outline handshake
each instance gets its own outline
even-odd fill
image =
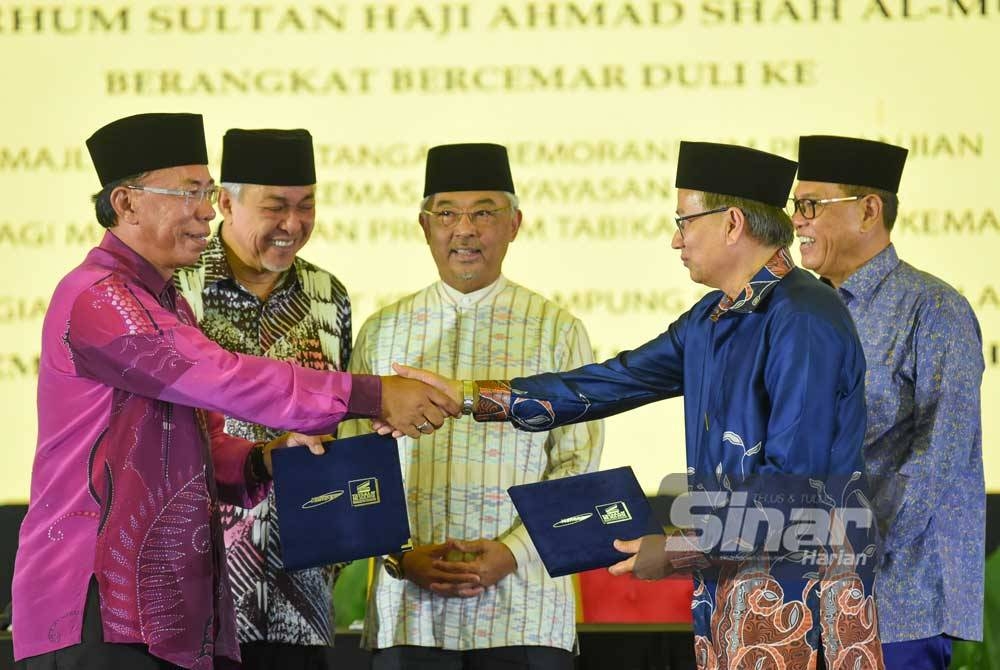
[[[372,420],[373,429],[382,435],[390,434],[394,437],[405,435],[417,439],[423,434],[430,434],[443,425],[447,417],[457,418],[462,414],[462,385],[460,381],[446,378],[431,372],[393,363],[393,368],[398,376],[382,376],[381,417]]]

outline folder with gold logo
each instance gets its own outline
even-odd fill
[[[275,493],[284,566],[290,571],[403,551],[409,547],[410,532],[396,440],[374,433],[325,443],[326,453],[321,456],[313,455],[304,447],[277,449],[272,452]]]
[[[619,468],[510,487],[508,492],[549,574],[556,577],[611,565],[629,557],[613,548],[614,539],[628,540],[662,531],[631,467]]]

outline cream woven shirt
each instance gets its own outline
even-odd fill
[[[440,543],[448,539],[498,539],[511,548],[519,569],[475,599],[447,598],[426,591],[411,582],[392,579],[378,565],[368,607],[362,643],[369,648],[412,645],[461,650],[517,645],[540,645],[573,650],[575,642],[575,599],[570,578],[550,579],[505,490],[513,485],[592,471],[598,466],[603,438],[602,423],[589,422],[540,433],[519,432],[507,423],[478,423],[464,417],[421,439],[399,438],[399,448],[414,544]],[[398,362],[461,379],[507,379],[541,372],[573,369],[594,360],[589,340],[580,321],[544,297],[501,277],[492,286],[464,295],[440,281],[377,312],[361,328],[350,363],[351,373],[393,374],[391,363]],[[342,424],[341,437],[370,431],[367,422],[353,421]]]

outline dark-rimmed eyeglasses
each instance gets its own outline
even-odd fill
[[[425,214],[436,224],[445,228],[451,228],[457,225],[463,217],[468,216],[472,224],[478,227],[489,227],[496,223],[499,212],[510,209],[510,205],[491,209],[482,208],[469,211],[447,208],[435,211],[429,210],[420,210]]]
[[[684,238],[685,229],[689,222],[693,219],[707,215],[723,212],[729,209],[729,205],[687,215],[675,217],[675,222],[682,239]]]
[[[192,205],[196,207],[206,200],[213,206],[217,203],[220,190],[219,186],[215,185],[200,189],[172,189],[157,187],[138,185],[127,185],[126,189],[148,192],[156,194],[183,197],[186,206],[191,207]]]
[[[793,198],[788,200],[791,205],[791,214],[798,212],[805,219],[810,220],[815,218],[824,205],[834,203],[856,201],[864,198],[867,195],[857,195],[835,198],[816,199],[808,198]]]

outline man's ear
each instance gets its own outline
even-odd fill
[[[747,224],[746,215],[739,207],[731,207],[725,212],[726,234],[726,241],[728,245],[736,244],[742,237],[745,233]]]
[[[515,209],[512,217],[511,224],[511,241],[515,240],[519,231],[522,221],[522,213],[520,209]]]
[[[224,188],[220,188],[217,204],[221,215],[224,220],[231,221],[233,197],[228,190]]]
[[[429,245],[431,236],[430,227],[431,224],[428,215],[422,212],[418,216],[418,221],[424,233],[425,240]]]
[[[112,190],[110,197],[110,203],[116,215],[116,222],[126,225],[136,225],[138,222],[138,218],[135,208],[135,197],[136,192],[131,190],[124,186],[119,186]]]
[[[881,198],[875,194],[868,194],[861,200],[862,208],[861,232],[866,232],[870,231],[883,220],[883,213],[884,205]]]

